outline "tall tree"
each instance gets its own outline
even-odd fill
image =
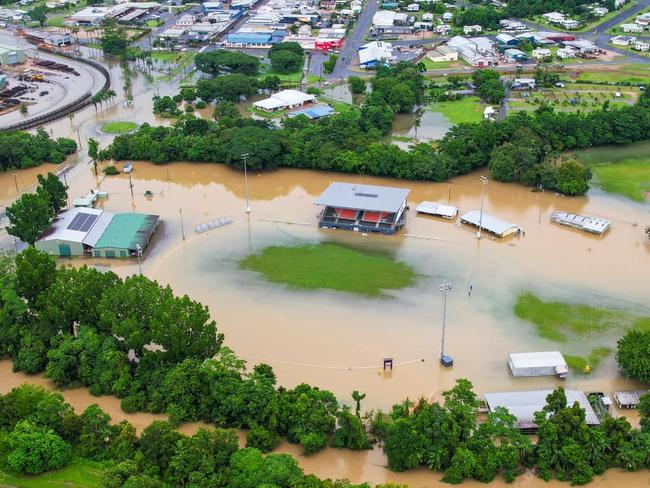
[[[16,256],[16,289],[18,293],[30,303],[35,303],[38,296],[46,291],[52,284],[56,277],[56,264],[53,258],[47,254],[39,251],[32,247],[28,247]]]
[[[97,166],[99,155],[99,142],[92,138],[88,138],[88,154],[91,159],[93,163],[95,175],[96,176],[98,175],[98,171]]]
[[[43,175],[38,175],[39,188],[36,191],[46,197],[55,215],[59,213],[59,211],[65,207],[67,203],[67,186],[59,180],[59,178],[53,173],[49,172],[45,178]]]
[[[41,193],[28,193],[23,195],[10,206],[8,207],[6,211],[10,224],[7,230],[8,233],[31,245],[41,236],[48,227],[54,215],[48,199]]]

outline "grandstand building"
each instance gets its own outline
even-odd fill
[[[314,204],[325,207],[319,217],[319,226],[325,228],[351,230],[361,232],[373,232],[392,235],[405,225],[406,220],[407,200],[409,189],[336,182],[332,182],[328,187],[319,197]]]

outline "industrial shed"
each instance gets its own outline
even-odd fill
[[[544,351],[542,352],[509,353],[507,363],[514,377],[550,376],[554,375],[564,379],[568,373],[568,366],[562,354],[558,351]]]
[[[106,257],[108,258],[137,256],[138,250],[143,251],[147,246],[159,222],[159,216],[136,213],[124,213],[114,215],[109,224],[93,247],[92,253],[94,257]]]
[[[12,46],[0,45],[0,65],[11,65],[20,64],[24,62],[26,58],[26,55],[24,50],[16,46]]]
[[[99,209],[85,208],[73,208],[59,213],[46,231],[34,244],[37,250],[56,256],[67,257],[88,254],[94,243],[97,232],[93,232],[94,228],[101,229],[113,216]]]
[[[539,427],[533,422],[535,412],[541,411],[546,404],[546,397],[554,391],[550,390],[522,391],[491,393],[487,393],[484,397],[487,407],[490,412],[494,411],[498,407],[504,407],[513,415],[517,418],[516,427],[526,433],[533,433],[537,431]],[[601,423],[598,417],[583,391],[573,390],[565,390],[567,405],[572,406],[576,401],[585,411],[585,420],[588,425],[597,425]]]

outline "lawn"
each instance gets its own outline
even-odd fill
[[[285,73],[279,73],[275,71],[266,65],[260,65],[260,72],[257,76],[258,79],[261,79],[267,76],[276,76],[280,79],[282,84],[291,84],[296,85],[300,83],[303,74],[302,67],[297,71],[293,73],[283,74]]]
[[[46,21],[45,25],[47,26],[54,27],[62,27],[64,23],[64,21],[67,16],[65,15],[57,15],[55,16],[49,16]]]
[[[14,476],[0,471],[0,486],[5,486],[19,488],[40,488],[44,487],[55,488],[93,488],[99,485],[102,469],[99,464],[84,460],[75,461],[63,469],[49,472],[41,475],[28,477]]]
[[[250,255],[240,262],[240,267],[259,273],[269,282],[287,284],[290,288],[303,289],[328,289],[371,297],[386,297],[385,290],[393,290],[412,286],[419,276],[411,267],[402,262],[396,261],[385,255],[370,253],[335,244],[326,243],[292,247],[288,246],[282,247],[276,246],[268,247],[257,254]]]
[[[577,79],[584,81],[602,83],[610,83],[614,84],[619,83],[642,84],[646,84],[650,83],[650,65],[644,64],[638,64],[627,63],[615,70],[605,71],[582,72]]]
[[[115,121],[106,123],[102,126],[101,130],[106,133],[117,134],[121,134],[133,131],[133,130],[137,129],[138,125],[137,123],[129,121]]]
[[[425,56],[421,62],[427,70],[438,70],[456,68],[461,68],[464,66],[463,63],[456,61],[448,61],[434,62],[429,58]]]
[[[535,324],[539,335],[543,338],[559,342],[566,342],[569,335],[584,337],[592,333],[602,333],[612,331],[620,331],[632,327],[644,329],[650,329],[650,317],[641,317],[628,312],[560,302],[544,302],[533,294],[528,292],[520,295],[514,307],[514,311],[517,317]]]
[[[607,357],[612,352],[611,349],[604,347],[599,347],[592,350],[590,354],[586,357],[583,357],[565,354],[564,357],[567,363],[568,367],[578,373],[585,373],[585,369],[588,365],[591,371],[593,371],[603,359]]]
[[[161,51],[155,51],[151,53],[151,58],[155,60],[163,61],[167,62],[176,61],[180,57],[180,53]]]
[[[345,102],[327,97],[322,96],[318,98],[324,102],[331,106],[337,113],[347,113],[357,111],[359,110],[359,107]]]
[[[480,103],[479,97],[469,96],[453,101],[434,102],[430,106],[431,111],[442,113],[448,120],[454,124],[478,122],[483,120],[484,105]]]
[[[253,106],[247,108],[247,111],[251,113],[259,116],[265,118],[281,118],[285,116],[287,111],[281,110],[273,112],[264,111]]]
[[[627,146],[607,147],[596,148],[577,152],[576,157],[581,163],[589,166],[595,177],[595,181],[604,191],[625,196],[633,200],[641,202],[645,201],[645,195],[650,189],[650,143],[646,142]]]

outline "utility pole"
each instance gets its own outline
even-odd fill
[[[183,221],[182,212],[182,208],[179,208],[179,211],[181,228],[182,238],[184,242],[185,240],[184,228]]]
[[[441,343],[440,356],[440,362],[443,366],[448,367],[453,366],[453,360],[451,356],[445,354],[445,344],[446,322],[446,314],[447,292],[452,290],[451,283],[443,282],[440,287],[443,294],[443,323]]]
[[[250,213],[251,211],[249,193],[248,185],[247,170],[247,161],[249,157],[249,153],[241,154],[241,158],[244,162],[244,168],[245,186],[246,208],[246,213]]]
[[[76,130],[78,138],[79,145],[79,149],[83,148],[82,147],[80,135],[79,127],[77,127]]]
[[[129,185],[132,198],[132,202],[134,202],[134,197],[133,186],[132,182],[131,173],[129,173]]]
[[[481,239],[482,227],[483,210],[484,202],[484,191],[488,181],[487,177],[481,175],[480,179],[481,183],[481,193],[480,206],[479,229],[476,238],[480,240]]]
[[[16,173],[13,174],[15,185],[15,186],[17,194],[19,194],[20,193],[18,184],[17,175]]]

